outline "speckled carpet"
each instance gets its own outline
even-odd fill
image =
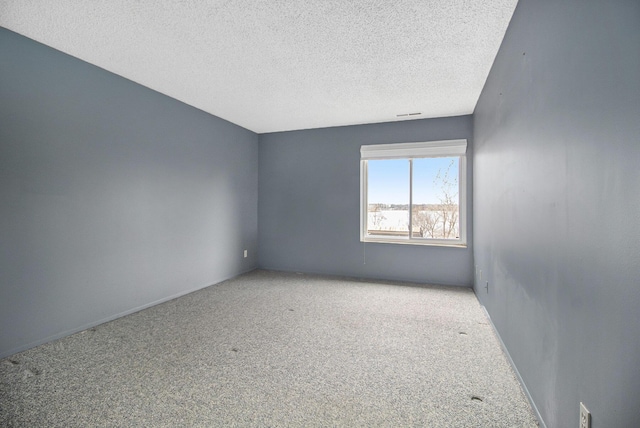
[[[42,346],[0,360],[0,426],[47,427],[142,426],[146,427],[219,426],[307,426],[537,427],[532,411],[472,290],[261,271],[256,271]]]

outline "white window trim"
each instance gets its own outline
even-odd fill
[[[370,145],[361,145],[360,180],[361,185],[360,194],[360,242],[388,243],[467,248],[467,175],[466,154],[467,140],[444,140],[440,141]],[[367,160],[400,159],[431,158],[433,157],[459,157],[459,215],[460,239],[439,239],[415,237],[386,237],[372,236],[367,233],[368,202],[367,198],[368,192],[368,179]]]

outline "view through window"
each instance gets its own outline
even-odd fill
[[[464,164],[464,156],[427,156],[423,153],[404,150],[398,153],[382,152],[362,161],[363,175],[363,183],[362,235],[363,241],[391,242],[402,242],[418,244],[465,244],[461,194],[464,194],[464,174],[461,174],[461,168]],[[405,143],[404,149],[412,147]]]

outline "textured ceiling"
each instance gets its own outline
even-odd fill
[[[0,0],[0,25],[28,37],[259,133],[298,129],[468,114],[472,113],[518,0],[200,0]],[[396,115],[420,112],[412,117]]]

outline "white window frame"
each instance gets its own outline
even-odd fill
[[[369,242],[456,247],[467,248],[467,174],[466,155],[467,139],[449,140],[409,143],[403,143],[368,145],[361,146],[360,176],[361,187],[360,192],[360,242]],[[440,239],[417,237],[411,237],[411,233],[406,237],[393,237],[369,235],[367,230],[368,210],[368,181],[367,160],[434,158],[436,157],[459,157],[459,227],[460,237],[456,239]],[[413,193],[410,186],[409,217],[409,230],[411,230],[412,215],[411,210]],[[408,184],[412,185],[412,173]]]

